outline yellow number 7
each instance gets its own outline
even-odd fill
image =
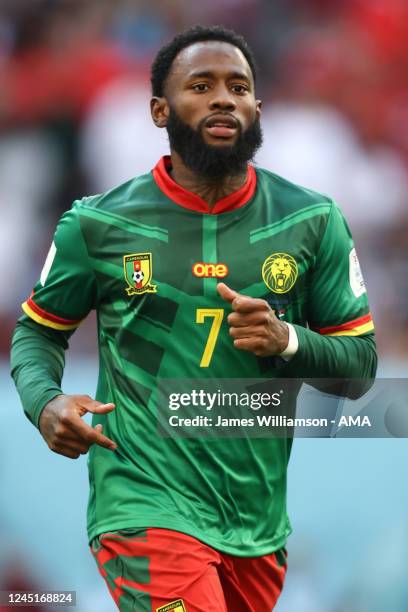
[[[203,355],[200,363],[200,367],[208,367],[210,363],[221,326],[225,309],[199,308],[196,312],[196,323],[203,324],[206,317],[212,317],[213,321],[211,327]]]

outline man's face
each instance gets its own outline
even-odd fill
[[[205,178],[218,178],[243,172],[248,161],[252,158],[262,141],[260,125],[260,101],[255,100],[252,72],[243,54],[235,47],[227,43],[214,41],[196,43],[181,51],[175,59],[165,85],[165,96],[155,108],[152,100],[152,113],[157,126],[167,127],[171,149],[177,152],[186,166]],[[161,109],[157,115],[159,105]]]

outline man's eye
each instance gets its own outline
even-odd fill
[[[242,94],[247,92],[248,90],[246,86],[242,85],[233,85],[233,87],[232,88],[235,93]]]
[[[192,86],[195,91],[204,92],[208,90],[208,85],[205,83],[199,83]]]

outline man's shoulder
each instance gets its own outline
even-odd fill
[[[330,196],[297,184],[283,177],[264,168],[256,167],[258,182],[262,190],[269,194],[274,202],[283,204],[288,211],[293,212],[311,207],[321,206],[323,211],[329,212],[335,204]]]
[[[73,208],[78,210],[78,212],[91,213],[93,211],[97,212],[116,213],[120,214],[130,206],[136,206],[141,202],[146,203],[152,200],[156,200],[160,192],[154,180],[152,173],[148,173],[135,177],[102,193],[83,197],[82,199],[76,201]]]

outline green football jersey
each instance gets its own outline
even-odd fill
[[[89,451],[90,493],[88,511],[89,539],[102,532],[141,527],[169,528],[189,534],[223,552],[243,556],[264,555],[283,546],[291,529],[286,510],[286,476],[292,440],[283,438],[200,438],[162,437],[158,434],[154,398],[158,378],[171,379],[275,378],[282,375],[268,360],[234,348],[226,318],[232,308],[219,297],[215,286],[221,280],[240,293],[267,300],[281,320],[328,335],[365,335],[373,331],[365,287],[350,233],[338,207],[327,197],[295,185],[267,171],[249,166],[247,180],[241,189],[219,201],[211,211],[200,197],[178,186],[168,174],[170,158],[163,158],[153,171],[108,192],[79,201],[61,218],[40,279],[23,308],[25,313],[40,324],[59,330],[74,330],[93,308],[97,310],[99,342],[99,378],[96,399],[116,404],[114,412],[93,418],[119,446],[114,453],[94,444]],[[302,377],[301,364],[291,375]]]

